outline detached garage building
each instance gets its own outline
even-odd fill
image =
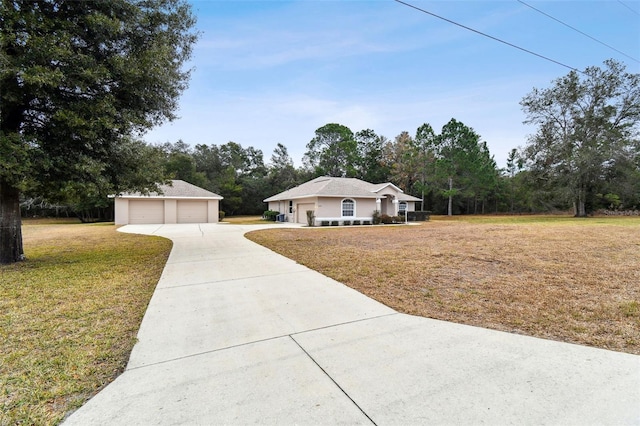
[[[153,193],[146,195],[139,193],[125,193],[115,197],[115,223],[119,225],[130,224],[162,224],[185,223],[218,223],[219,201],[224,198],[214,193],[181,180],[174,180],[168,185],[160,185],[161,194]]]

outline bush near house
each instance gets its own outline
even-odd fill
[[[278,211],[274,211],[269,210],[265,211],[264,210],[263,217],[264,219],[268,221],[276,221],[276,217],[280,214]]]
[[[428,221],[432,212],[430,211],[408,211],[407,214],[408,221]]]
[[[307,221],[307,225],[311,227],[315,226],[315,211],[311,210],[307,210],[306,213]]]
[[[390,216],[386,214],[382,214],[380,217],[380,222],[383,224],[390,224],[394,223],[394,219]]]
[[[380,211],[376,210],[375,209],[372,215],[372,221],[374,225],[380,224],[381,222],[381,215]]]

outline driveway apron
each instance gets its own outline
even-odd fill
[[[248,226],[225,224],[195,224],[187,225],[127,225],[120,231],[170,237],[174,245],[142,322],[126,371],[65,420],[65,425],[287,424],[366,424],[389,425],[428,424],[640,424],[640,356],[575,345],[401,314],[345,286],[243,238],[246,231],[280,225]]]

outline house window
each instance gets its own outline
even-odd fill
[[[292,214],[293,212],[293,202],[291,199],[289,202],[289,213]]]
[[[401,201],[400,203],[399,201],[398,207],[399,213],[403,213],[406,212],[407,208],[407,202],[403,201]]]
[[[351,217],[355,216],[355,204],[354,200],[350,199],[346,199],[342,201],[342,216],[345,217]]]

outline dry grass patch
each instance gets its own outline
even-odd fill
[[[386,226],[351,228],[277,229],[251,232],[248,238],[341,282],[399,311],[410,314],[632,353],[640,355],[640,218],[603,218],[581,219],[536,216],[526,217],[457,218],[453,220],[441,218],[416,226]]]
[[[274,222],[269,222],[262,219],[261,216],[251,215],[253,216],[228,216],[223,219],[222,222],[238,225],[255,224],[259,224],[272,223]]]
[[[123,371],[134,343],[141,320],[168,256],[172,242],[160,238],[118,233],[113,225],[97,224],[89,225],[26,221],[23,227],[26,261],[11,266],[0,266],[0,400],[0,424],[57,424],[68,411],[77,407]]]

